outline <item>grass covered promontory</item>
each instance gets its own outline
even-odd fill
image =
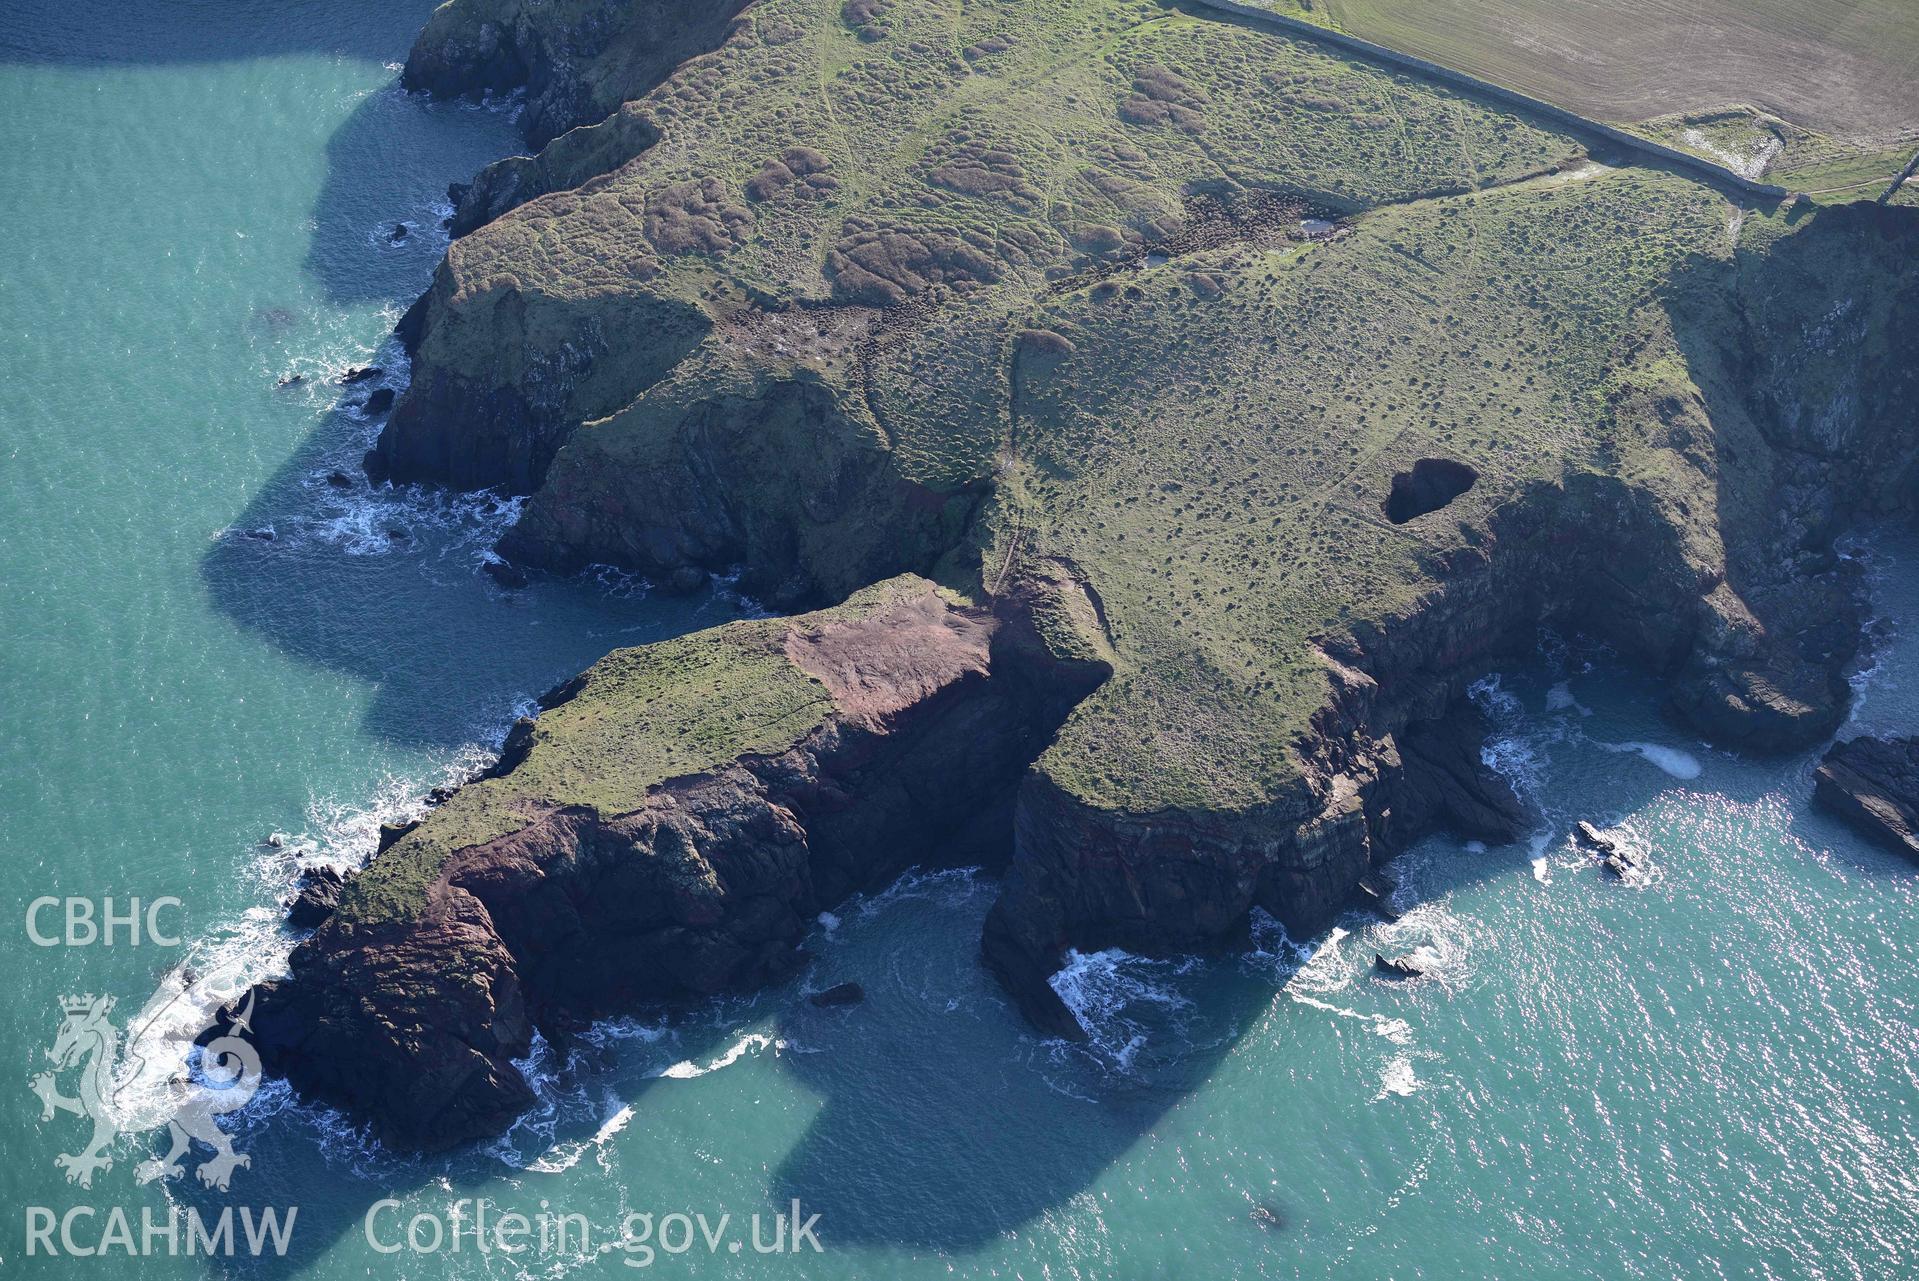
[[[1298,217],[1280,198],[1347,211],[1510,180],[1565,164],[1581,153],[1574,141],[1446,90],[1300,42],[1141,1],[1044,4],[835,3],[828,0],[761,0],[744,11],[716,48],[598,125],[561,137],[534,163],[510,161],[481,176],[468,201],[506,214],[454,243],[416,322],[418,371],[379,447],[378,462],[390,475],[535,490],[575,425],[617,415],[651,418],[637,395],[659,382],[677,396],[672,370],[738,362],[782,376],[801,369],[817,376],[839,412],[894,438],[901,478],[946,494],[990,473],[998,426],[984,420],[973,384],[1001,355],[979,337],[1064,277],[1126,260],[1226,216]],[[952,325],[893,324],[867,342],[871,312],[911,305],[970,313]]]
[[[807,911],[920,857],[970,858],[1008,869],[983,949],[1024,1009],[1050,1029],[1073,1030],[1046,980],[1066,947],[1191,948],[1230,939],[1257,906],[1301,931],[1328,919],[1366,872],[1435,824],[1506,840],[1523,820],[1459,712],[1466,682],[1549,627],[1595,634],[1664,676],[1677,717],[1754,751],[1811,742],[1840,720],[1858,634],[1855,586],[1831,539],[1859,512],[1912,511],[1919,374],[1919,218],[1899,207],[1749,206],[1675,172],[1593,163],[1570,138],[1500,108],[1267,31],[1147,3],[760,0],[705,53],[605,120],[480,176],[465,211],[473,222],[404,326],[416,372],[372,463],[392,476],[531,491],[504,553],[552,569],[605,560],[670,581],[729,566],[773,605],[842,612],[745,623],[608,658],[516,741],[499,774],[463,790],[361,873],[273,1002],[285,1069],[343,1096],[302,1027],[352,1028],[397,1076],[438,1019],[478,1075],[445,1134],[478,1132],[509,1108],[523,1026],[785,973]],[[435,21],[440,37],[487,8],[457,0]]]

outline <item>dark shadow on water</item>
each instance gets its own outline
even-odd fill
[[[764,1213],[784,1211],[795,1197],[818,1221],[824,1248],[931,1249],[960,1263],[1074,1200],[1150,1135],[1182,1101],[1203,1088],[1261,1019],[1301,960],[1262,937],[1256,955],[1138,963],[1132,979],[1180,998],[1171,1004],[1146,997],[1094,1018],[1098,1043],[1091,1049],[1038,1040],[976,963],[977,934],[997,884],[958,873],[906,877],[897,888],[835,909],[839,924],[807,942],[818,960],[795,980],[750,998],[685,1010],[670,1047],[617,1039],[581,1049],[550,1093],[562,1102],[540,1135],[517,1141],[522,1160],[588,1146],[614,1104],[635,1106],[634,1133],[647,1130],[646,1102],[666,1061],[714,1064],[749,1030],[768,1031],[786,1045],[776,1062],[820,1102],[807,1130],[766,1178]],[[1783,791],[1798,802],[1810,754],[1758,763],[1712,752],[1658,714],[1657,681],[1600,652],[1594,669],[1574,678],[1574,695],[1602,684],[1607,702],[1590,718],[1573,709],[1542,711],[1561,672],[1513,664],[1503,686],[1525,709],[1501,728],[1564,743],[1563,733],[1586,741],[1547,770],[1549,853],[1560,864],[1568,828],[1579,817],[1607,826],[1657,808],[1659,796],[1697,788],[1748,806]],[[245,1266],[246,1275],[298,1276],[338,1243],[355,1249],[368,1205],[442,1184],[402,1216],[484,1194],[503,1204],[517,1199],[515,1170],[483,1150],[416,1160],[378,1154],[348,1175],[339,1156],[322,1160],[317,1135],[295,1109],[247,1131],[244,1145],[256,1158],[241,1203],[303,1206],[293,1256]],[[1452,894],[1484,882],[1509,881],[1515,894],[1531,894],[1525,844],[1473,853],[1445,843],[1432,890]],[[1697,782],[1674,778],[1626,747],[1640,740],[1694,752],[1705,766]],[[1345,963],[1369,967],[1375,938],[1367,917],[1348,915]],[[807,995],[850,979],[863,985],[865,1000],[848,1008],[815,1008]],[[1367,974],[1351,1000],[1365,1006],[1421,992]],[[1554,880],[1591,879],[1590,893],[1625,896],[1642,892],[1614,882],[1594,864],[1567,871]],[[1251,1224],[1283,1233],[1287,1207],[1276,1201],[1251,1208]],[[1396,905],[1412,911],[1423,887],[1419,875],[1407,879]],[[313,1197],[314,1179],[353,1186],[353,1196]],[[214,1214],[226,1200],[190,1187],[186,1199]],[[647,1161],[643,1144],[613,1148],[615,1161]],[[1425,845],[1389,869],[1404,875],[1421,861]],[[1284,1135],[1271,1157],[1285,1163]]]
[[[394,742],[449,749],[473,740],[476,726],[503,726],[511,707],[567,678],[615,648],[657,640],[725,621],[738,611],[712,595],[655,600],[634,584],[587,579],[539,580],[523,591],[504,591],[481,571],[482,556],[511,518],[511,510],[493,498],[369,485],[357,466],[371,429],[348,409],[335,409],[213,544],[201,562],[201,576],[214,606],[285,653],[368,682],[370,699],[362,716],[368,731]]]
[[[392,1152],[348,1131],[339,1115],[295,1103],[225,1126],[252,1163],[234,1174],[231,1191],[222,1193],[200,1186],[190,1171],[207,1150],[196,1148],[185,1177],[172,1184],[173,1199],[211,1224],[229,1206],[235,1210],[235,1241],[243,1240],[237,1207],[298,1207],[297,1223],[284,1257],[233,1257],[208,1274],[282,1278],[304,1275],[338,1246],[364,1252],[368,1213],[385,1197],[404,1202],[404,1210],[386,1210],[374,1226],[384,1244],[403,1238],[408,1220],[425,1210],[447,1222],[451,1205],[461,1198],[487,1198],[494,1216],[512,1210],[535,1214],[536,1198],[521,1200],[513,1181],[525,1178],[521,1163],[508,1164],[485,1143],[425,1156]],[[635,1104],[660,1080],[637,1070],[616,1047],[580,1054],[580,1066],[562,1069],[554,1091],[560,1106],[537,1138],[519,1136],[516,1147],[526,1161],[574,1145],[587,1149],[605,1118],[595,1105],[608,1091]],[[732,1033],[698,1010],[686,1012],[677,1051],[698,1062],[721,1053]],[[595,1242],[618,1239],[620,1221],[590,1221]],[[413,1275],[406,1262],[420,1263],[420,1255],[396,1253],[392,1275]],[[534,1272],[559,1262],[558,1254],[533,1254]],[[472,1220],[468,1218],[463,1250],[474,1251]],[[578,1209],[555,1197],[556,1214]],[[761,1001],[781,1000],[781,993],[767,993]]]
[[[1138,1013],[1146,1040],[1124,1064],[1108,1044],[1094,1048],[1039,1041],[965,948],[930,959],[957,973],[959,1012],[923,997],[912,980],[866,974],[867,1002],[848,1009],[819,1009],[799,1003],[780,1019],[780,1036],[806,1048],[781,1062],[825,1102],[804,1136],[773,1173],[767,1200],[775,1210],[797,1198],[807,1214],[818,1213],[823,1246],[903,1246],[961,1255],[980,1250],[1070,1201],[1147,1136],[1180,1101],[1203,1086],[1275,997],[1273,981],[1245,973],[1229,958],[1216,959],[1179,988],[1191,1005],[1175,1012],[1148,1007]]]
[[[324,187],[314,209],[313,240],[307,265],[335,302],[411,301],[425,286],[446,245],[438,227],[448,182],[465,181],[482,165],[522,148],[513,112],[469,103],[434,103],[400,92],[397,73],[390,84],[364,99],[328,142]],[[371,0],[176,0],[166,3],[111,0],[81,6],[45,0],[15,0],[0,7],[0,63],[93,67],[237,61],[311,53],[386,65],[402,61],[432,8],[435,0],[376,3]],[[396,243],[391,237],[396,224],[405,224],[408,233]]]
[[[94,0],[83,5],[55,0],[11,0],[0,8],[0,63],[76,65],[199,63],[313,52],[376,60],[401,59],[435,4],[435,0],[234,0]]]
[[[780,1037],[805,1048],[780,1062],[822,1100],[820,1112],[769,1181],[768,1203],[779,1208],[797,1197],[808,1212],[821,1213],[821,1239],[831,1245],[922,1248],[965,1257],[1071,1201],[1155,1129],[1173,1106],[1204,1086],[1266,1010],[1300,961],[1279,945],[1245,960],[1229,956],[1188,963],[1148,963],[1136,978],[1184,998],[1177,1008],[1135,997],[1118,1023],[1101,1015],[1098,1051],[1037,1041],[974,961],[977,931],[933,922],[891,940],[878,953],[825,954],[809,984],[817,988],[852,979],[865,987],[868,1000],[848,1009],[818,1009],[796,1002],[779,1018]],[[1549,774],[1542,823],[1556,862],[1575,819],[1615,824],[1685,784],[1612,740],[1641,739],[1709,756],[1700,786],[1749,804],[1779,787],[1780,767],[1747,768],[1706,748],[1658,714],[1657,682],[1609,661],[1632,712],[1584,722],[1566,713],[1593,741],[1572,777]],[[1519,893],[1531,891],[1530,850],[1525,843],[1472,853],[1439,836],[1447,850],[1432,890],[1449,894],[1483,882],[1510,881]],[[1530,735],[1547,726],[1545,665],[1534,659],[1507,666],[1526,674],[1505,684],[1525,690],[1525,713],[1514,727]],[[1356,910],[1339,922],[1353,935],[1345,956],[1372,982],[1373,917]],[[1405,879],[1394,905],[1410,914],[1421,901],[1420,849],[1386,870]],[[1590,876],[1598,893],[1632,894],[1592,862],[1573,876]],[[1284,1206],[1265,1205],[1254,1216],[1270,1228],[1285,1217]],[[1417,926],[1390,929],[1402,951],[1414,945]],[[1136,1052],[1125,1049],[1134,1030],[1146,1034]]]
[[[446,200],[448,183],[468,181],[485,164],[523,149],[516,108],[509,105],[484,106],[468,101],[438,102],[402,91],[396,79],[363,99],[327,142],[325,178],[314,208],[306,269],[324,288],[329,301],[342,304],[386,302],[402,308],[424,291],[449,242],[441,223],[452,211]]]
[[[651,600],[633,584],[539,581],[524,592],[503,592],[480,571],[485,551],[511,521],[511,512],[489,498],[369,487],[359,465],[380,424],[354,407],[376,389],[402,386],[406,360],[389,339],[369,356],[350,354],[387,338],[387,321],[374,313],[347,319],[348,331],[327,330],[327,310],[269,301],[253,320],[268,380],[297,371],[306,382],[279,391],[263,386],[261,416],[285,418],[311,406],[313,426],[292,456],[252,498],[201,560],[201,577],[216,608],[286,653],[370,684],[364,724],[383,739],[436,749],[472,742],[477,727],[500,729],[514,707],[613,650],[723,622],[737,611],[711,597]],[[447,245],[438,223],[446,187],[517,145],[516,127],[509,113],[402,94],[395,81],[365,96],[328,141],[325,176],[314,209],[306,266],[328,305],[398,312],[425,288]],[[252,57],[278,49],[268,36],[285,28],[288,42],[339,28],[375,45],[368,56],[399,58],[430,5],[383,11],[363,28],[337,19],[340,4],[314,6],[242,5],[216,23],[211,5],[194,44],[207,57]],[[346,388],[333,381],[345,363],[375,363],[387,371],[377,380]],[[197,6],[169,18],[190,27]]]

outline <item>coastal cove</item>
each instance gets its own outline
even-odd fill
[[[514,1059],[532,1094],[496,1134],[427,1156],[406,1152],[275,1080],[226,1125],[250,1160],[227,1191],[134,1178],[161,1136],[132,1136],[84,1191],[57,1168],[80,1122],[42,1119],[30,1091],[70,994],[109,993],[129,1017],[189,965],[270,978],[294,943],[280,912],[302,866],[359,867],[388,823],[420,818],[427,793],[491,764],[516,716],[607,654],[740,620],[738,670],[757,680],[776,653],[798,668],[753,688],[833,692],[842,748],[861,714],[916,746],[943,733],[981,754],[927,753],[962,801],[1038,755],[1107,652],[1043,650],[1054,608],[1086,637],[1105,627],[1107,601],[1061,588],[1032,619],[909,585],[834,607],[796,639],[723,580],[680,596],[601,565],[504,588],[485,567],[537,496],[369,485],[359,462],[383,429],[368,392],[407,389],[394,327],[446,252],[447,186],[522,148],[526,103],[438,101],[400,91],[398,66],[433,7],[332,1],[175,5],[164,39],[131,5],[88,16],[38,0],[0,16],[0,65],[17,173],[0,207],[17,262],[0,303],[7,341],[0,407],[11,472],[0,529],[0,666],[8,694],[0,754],[0,875],[14,920],[0,934],[12,1102],[0,1104],[0,1258],[28,1276],[218,1277],[226,1266],[188,1258],[22,1259],[21,1208],[299,1206],[291,1249],[236,1274],[294,1278],[626,1275],[618,1228],[630,1213],[728,1215],[818,1214],[819,1253],[661,1252],[657,1270],[702,1277],[1572,1277],[1893,1275],[1919,1236],[1919,869],[1811,807],[1818,744],[1773,757],[1716,748],[1666,712],[1672,689],[1605,644],[1532,627],[1463,692],[1488,733],[1483,760],[1529,807],[1523,836],[1502,844],[1426,834],[1391,864],[1393,921],[1339,902],[1295,938],[1262,909],[1230,944],[1148,958],[1112,945],[1065,951],[1048,985],[1082,1036],[1046,1036],[979,960],[1002,881],[953,844],[932,869],[916,828],[885,813],[882,885],[841,884],[757,990],[548,1027]],[[1919,541],[1908,527],[1861,523],[1833,565],[1863,583],[1871,617],[1838,736],[1919,732]],[[185,947],[39,948],[17,923],[44,896],[180,898]],[[1091,293],[1052,300],[1061,331],[1022,331],[1024,447],[1041,457],[1040,425],[1072,419],[1052,380],[1138,336],[1103,330]],[[459,1218],[481,1201],[490,1217],[557,1209],[593,1224],[592,1243],[516,1256],[392,1247],[414,1217]],[[1363,497],[1387,531],[1456,503],[1462,516],[1500,482],[1407,461]],[[843,680],[850,654],[957,699],[919,723]],[[1644,878],[1621,884],[1570,838],[1580,819],[1625,831],[1649,856]],[[876,614],[938,637],[937,663],[866,658],[860,624]],[[1652,194],[1679,224],[1721,225],[1666,180],[1602,174],[1594,189]],[[677,779],[700,748],[667,727],[628,757]],[[1110,277],[1190,311],[1188,263]],[[1043,519],[994,531],[984,562],[1014,564],[1022,539],[1084,533]],[[786,705],[753,747],[770,755],[818,728]],[[1524,187],[1466,201],[1585,199],[1514,168]],[[596,692],[574,690],[552,723],[592,724]],[[954,534],[919,501],[898,517],[929,540]],[[563,778],[586,804],[633,780]],[[1407,959],[1419,977],[1383,975],[1374,955]],[[1234,246],[1198,245],[1224,279]],[[1389,228],[1419,246],[1417,209]]]

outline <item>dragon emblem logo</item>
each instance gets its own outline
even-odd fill
[[[86,994],[61,1000],[62,1021],[48,1055],[54,1069],[35,1076],[30,1089],[40,1099],[42,1124],[64,1112],[92,1121],[92,1138],[77,1151],[54,1158],[69,1182],[90,1189],[94,1175],[113,1166],[110,1149],[121,1135],[168,1128],[171,1145],[163,1156],[141,1162],[134,1172],[141,1183],[181,1177],[194,1140],[214,1150],[197,1168],[198,1179],[208,1187],[227,1191],[235,1169],[249,1167],[251,1161],[216,1124],[215,1118],[243,1107],[260,1087],[261,1060],[245,1035],[251,1031],[252,995],[248,992],[236,1013],[229,1004],[227,1031],[198,1048],[180,1026],[163,1017],[179,1005],[179,998],[143,1013],[126,1054],[122,1056],[120,1032],[111,1019],[113,998]],[[78,1069],[76,1096],[61,1094],[59,1075]]]

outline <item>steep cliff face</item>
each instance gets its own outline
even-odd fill
[[[598,123],[579,125],[530,154],[506,157],[483,168],[468,184],[455,184],[449,192],[456,206],[450,230],[454,237],[464,236],[537,197],[575,188],[630,161],[660,141],[662,133],[642,106],[630,104],[618,108]]]
[[[576,126],[596,123],[628,100],[639,97],[691,57],[715,47],[745,0],[451,0],[435,11],[410,52],[401,79],[406,89],[450,97],[525,89],[527,97],[525,125],[529,141],[536,149]]]
[[[532,492],[579,423],[611,413],[668,372],[702,338],[710,322],[698,308],[647,295],[560,297],[523,289],[511,275],[460,276],[461,247],[456,242],[426,295],[410,314],[408,343],[415,356],[415,374],[366,462],[370,476],[402,483],[425,479],[469,489],[499,486],[516,495]]]
[[[1349,904],[1358,880],[1428,832],[1440,829],[1498,844],[1522,838],[1533,819],[1510,785],[1480,758],[1488,727],[1463,697],[1465,683],[1497,661],[1530,651],[1543,625],[1602,636],[1658,669],[1670,669],[1695,641],[1704,583],[1684,555],[1683,536],[1652,497],[1608,477],[1585,475],[1538,489],[1496,513],[1486,537],[1437,568],[1434,586],[1412,609],[1318,641],[1324,697],[1297,749],[1303,767],[1292,785],[1265,804],[1242,808],[1172,808],[1138,813],[1094,802],[1050,778],[1044,759],[1023,785],[1017,817],[1018,855],[986,926],[982,955],[1037,1026],[1071,1036],[1074,1022],[1047,982],[1067,948],[1119,947],[1149,952],[1209,947],[1234,938],[1256,906],[1302,938],[1322,928]]]
[[[458,200],[453,250],[401,329],[414,353],[414,377],[368,465],[374,477],[535,492],[575,431],[633,407],[689,353],[738,358],[749,343],[732,332],[780,331],[756,353],[767,366],[800,366],[837,384],[835,398],[872,402],[850,417],[883,426],[900,477],[934,505],[974,495],[993,469],[1003,348],[1018,311],[1068,273],[1106,269],[1193,230],[1195,201],[1221,208],[1277,190],[1344,206],[1461,188],[1460,167],[1506,178],[1567,161],[1577,144],[1473,103],[1403,85],[1390,74],[1236,26],[1165,18],[1157,3],[955,9],[918,0],[879,8],[806,0],[731,3],[456,0],[437,11],[408,64],[407,84],[446,94],[527,82],[537,155],[507,159],[481,173]],[[1443,143],[1406,150],[1324,131],[1312,101],[1287,97],[1262,107],[1267,122],[1301,129],[1257,128],[1240,86],[1252,73],[1320,77],[1418,121]],[[509,548],[543,565],[604,557],[656,569],[664,514],[639,531],[562,519],[570,501],[542,501]],[[880,570],[925,564],[917,549],[889,566],[814,567],[819,602]],[[727,530],[665,530],[699,564]],[[1178,130],[1156,93],[1210,107],[1217,130],[1200,145],[1201,110],[1185,106]],[[1061,96],[1040,86],[1067,67],[1086,90]],[[705,51],[664,74],[661,51]],[[1292,221],[1267,216],[1260,233],[1281,240]],[[567,471],[573,495],[593,479],[583,463]],[[1068,155],[1041,140],[1077,138]]]
[[[1676,280],[1668,302],[1682,354],[1698,391],[1698,411],[1689,419],[1666,410],[1666,433],[1676,453],[1697,454],[1709,431],[1719,458],[1712,496],[1723,548],[1723,579],[1707,599],[1711,609],[1700,644],[1670,685],[1676,709],[1706,733],[1762,752],[1801,748],[1831,733],[1842,720],[1849,696],[1842,673],[1859,640],[1858,584],[1832,551],[1833,540],[1853,519],[1915,510],[1919,379],[1919,300],[1912,283],[1919,224],[1908,214],[1866,203],[1749,224],[1728,266]]]
[[[499,548],[514,562],[567,572],[592,562],[621,565],[659,576],[690,566],[710,571],[742,566],[741,588],[756,598],[783,608],[842,598],[867,583],[901,572],[930,573],[943,553],[958,543],[981,497],[982,485],[941,493],[907,478],[865,403],[803,369],[785,373],[697,362],[614,416],[580,431]]]
[[[1051,655],[1020,619],[958,604],[922,580],[900,578],[821,615],[734,625],[677,647],[617,653],[558,695],[496,776],[468,785],[350,881],[339,911],[293,954],[290,978],[260,988],[255,1028],[265,1062],[304,1091],[367,1116],[387,1142],[433,1149],[498,1131],[532,1099],[512,1059],[526,1055],[532,1033],[640,1004],[756,987],[790,972],[802,959],[796,946],[817,912],[858,889],[881,886],[912,864],[1003,862],[1010,852],[1010,798],[1016,778],[1102,668]],[[751,682],[729,692],[728,672]]]
[[[1911,859],[1919,860],[1919,739],[1884,739],[1860,738],[1836,745],[1827,752],[1815,774],[1815,798],[1824,806],[1878,843]]]

